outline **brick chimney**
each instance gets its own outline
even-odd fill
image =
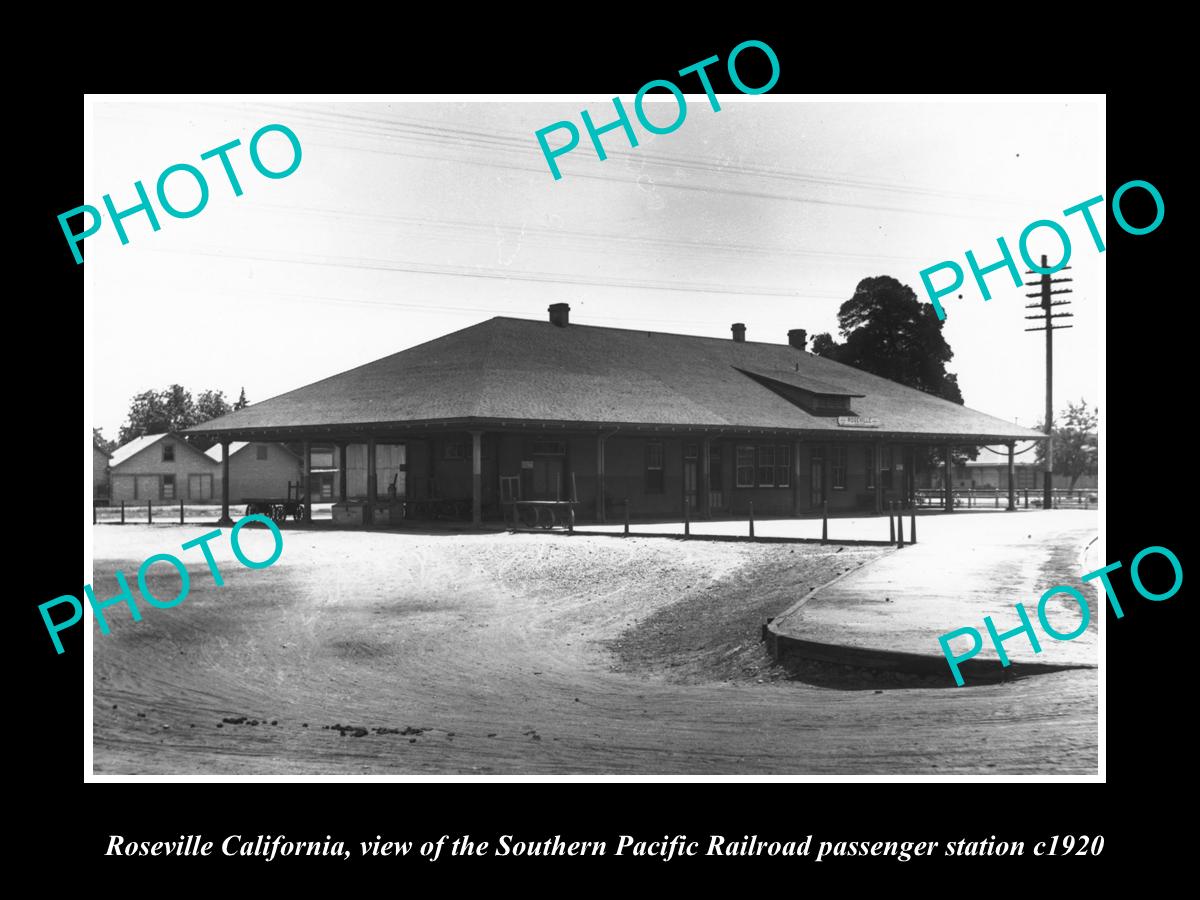
[[[745,338],[746,326],[742,323],[734,323],[731,327],[734,342],[744,342]]]
[[[793,329],[788,331],[788,342],[791,347],[804,351],[806,350],[807,332],[805,329]]]
[[[569,323],[569,316],[570,306],[566,303],[555,303],[548,306],[549,317],[549,321],[554,325],[558,327],[566,327]]]

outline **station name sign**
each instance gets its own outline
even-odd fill
[[[879,419],[875,417],[843,416],[837,416],[837,425],[844,427],[875,428],[880,427],[881,423]]]

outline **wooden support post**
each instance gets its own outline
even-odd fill
[[[823,503],[822,538],[821,539],[824,544],[828,539],[828,500],[824,500]]]
[[[952,451],[952,447],[948,444],[944,446],[944,462],[943,466],[944,470],[945,512],[953,512]]]
[[[873,475],[875,488],[875,508],[876,514],[882,515],[883,511],[882,461],[885,444],[880,441],[875,443],[874,452],[874,471]]]
[[[630,531],[630,511],[628,498],[624,498],[624,535],[629,535]]]
[[[93,499],[93,525],[97,525],[97,507],[95,502]]]
[[[1008,510],[1012,511],[1016,509],[1015,493],[1015,454],[1014,452],[1015,442],[1010,441],[1008,444],[1008,462],[1007,466],[1008,484]]]
[[[339,480],[338,492],[339,502],[344,503],[347,501],[348,485],[347,458],[348,443],[342,442],[336,445],[338,456]]]
[[[752,539],[755,535],[754,526],[754,521],[753,502],[750,500],[749,507],[749,535]]]
[[[123,499],[121,502],[120,517],[120,524],[125,524],[125,502]]]
[[[896,539],[895,524],[895,505],[894,501],[889,501],[889,542],[895,543]]]
[[[369,436],[367,442],[367,503],[364,508],[364,524],[373,524],[374,514],[374,506],[377,501],[376,443],[374,436]]]
[[[482,431],[477,431],[470,432],[472,439],[472,525],[479,526],[482,522],[481,512],[482,501]],[[572,472],[572,483],[574,489],[574,477]],[[573,515],[573,507],[571,509]]]
[[[233,522],[229,514],[229,496],[230,474],[229,458],[230,454],[230,442],[223,439],[220,443],[222,450],[222,479],[221,496],[222,512],[217,524],[221,526],[231,526]]]
[[[183,525],[185,524],[184,517],[184,501],[180,500],[180,524]]]
[[[793,492],[793,516],[800,517],[802,513],[800,484],[801,462],[800,460],[802,445],[801,441],[797,440],[793,442],[792,451],[792,469],[791,476]]]
[[[312,500],[311,442],[305,439],[302,443],[304,482],[304,512],[302,518],[303,522],[311,522]]]
[[[910,524],[910,543],[915,544],[917,541],[917,533],[916,524],[915,507],[911,513]]]
[[[575,509],[572,504],[568,509],[568,532],[573,534],[575,522]]]
[[[603,433],[597,435],[596,456],[596,522],[603,524],[606,520],[605,496],[606,490],[606,474],[605,467],[606,447],[607,439]]]
[[[899,508],[897,510],[896,522],[897,526],[897,535],[898,547],[903,548],[905,544],[903,525],[903,504],[899,504]]]
[[[152,524],[152,501],[148,500],[147,504],[148,510],[148,524]]]
[[[685,498],[683,502],[684,508],[684,537],[690,536],[690,502]]]

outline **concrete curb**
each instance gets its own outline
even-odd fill
[[[763,626],[761,639],[766,643],[768,652],[776,662],[786,666],[789,661],[800,659],[894,672],[924,675],[943,675],[948,683],[953,684],[953,678],[943,654],[925,654],[816,642],[781,633],[778,625],[802,609],[812,598],[829,587],[862,570],[888,555],[883,554],[876,559],[855,568],[813,589]],[[959,664],[960,671],[970,682],[997,682],[1027,674],[1043,674],[1074,669],[1096,669],[1097,665],[1014,662],[1007,667],[1002,666],[998,659],[971,659]],[[1086,542],[1077,557],[1080,562],[1097,536]]]

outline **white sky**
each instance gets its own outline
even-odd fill
[[[634,122],[641,145],[630,150],[620,129],[603,136],[609,159],[597,160],[578,115],[586,106],[598,125],[613,119],[611,101],[294,103],[96,102],[86,202],[103,209],[102,194],[111,193],[118,211],[137,203],[132,183],[140,178],[152,198],[158,174],[173,163],[188,162],[204,171],[211,191],[208,207],[191,219],[173,219],[157,208],[162,230],[153,233],[143,213],[124,220],[131,242],[122,247],[110,222],[85,243],[91,365],[87,387],[93,423],[114,438],[134,393],[178,382],[192,391],[221,388],[232,402],[243,386],[253,403],[499,314],[542,319],[550,302],[570,302],[572,322],[727,337],[732,321],[747,323],[747,339],[784,343],[789,328],[836,332],[836,310],[863,277],[892,274],[925,299],[918,271],[973,250],[982,265],[1000,259],[994,239],[1004,234],[1015,256],[1021,229],[1035,218],[1062,221],[1073,241],[1072,265],[1074,329],[1055,333],[1055,407],[1083,396],[1096,403],[1103,262],[1078,215],[1065,222],[1060,211],[1103,192],[1103,99],[1043,102],[798,102],[797,98],[720,96],[720,113],[702,95],[688,96],[688,117],[676,132],[655,138]],[[1032,426],[1044,406],[1044,336],[1023,331],[1026,299],[1002,270],[987,277],[994,298],[985,304],[968,271],[962,299],[944,297],[953,362],[968,406]],[[250,135],[269,122],[287,124],[301,139],[304,160],[292,176],[272,181],[255,172],[247,154]],[[580,147],[558,160],[565,177],[555,182],[542,157],[534,132],[566,118],[583,131]],[[236,138],[243,142],[230,155],[245,193],[235,198],[217,159],[201,162],[199,154]],[[261,143],[265,164],[281,170],[291,158],[286,139],[274,133]],[[185,174],[168,181],[168,198],[185,210],[198,196]],[[1060,255],[1054,233],[1041,228],[1030,243],[1031,255]],[[670,122],[674,101],[649,114],[653,122]]]

